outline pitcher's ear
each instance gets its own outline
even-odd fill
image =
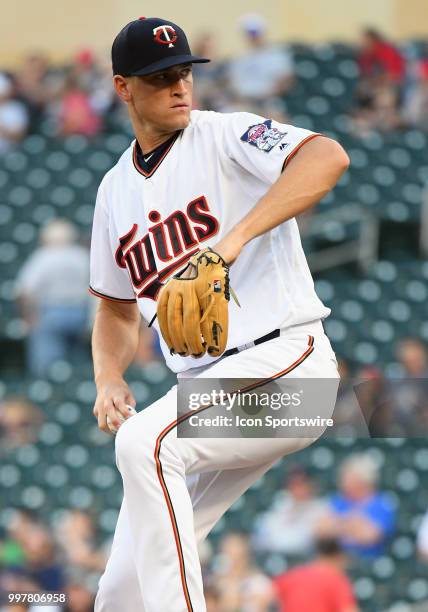
[[[115,75],[113,78],[113,83],[117,94],[122,101],[127,102],[131,99],[131,94],[129,88],[129,79],[120,75]]]

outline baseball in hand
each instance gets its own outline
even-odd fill
[[[107,415],[107,424],[110,430],[113,434],[116,434],[118,430],[113,426],[111,421],[109,417]],[[133,416],[137,414],[136,410],[130,405],[126,405],[127,408],[131,416]],[[122,414],[118,414],[118,418],[122,423],[126,420]]]

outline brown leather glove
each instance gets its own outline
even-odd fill
[[[192,256],[185,267],[172,277],[161,290],[157,302],[157,316],[162,335],[172,354],[177,353],[183,356],[201,357],[207,352],[213,356],[219,356],[225,351],[228,333],[228,303],[230,299],[229,276],[229,267],[219,254],[208,248]]]

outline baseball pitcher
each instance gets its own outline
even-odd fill
[[[223,113],[192,110],[192,64],[210,60],[192,55],[183,29],[164,19],[142,17],[123,27],[112,45],[113,82],[118,96],[127,107],[136,138],[101,182],[95,207],[91,251],[91,292],[100,298],[93,330],[93,358],[98,397],[93,411],[101,430],[115,432],[116,463],[123,481],[124,495],[108,564],[99,584],[95,612],[202,612],[206,610],[197,547],[229,507],[281,457],[308,446],[315,438],[187,438],[177,435],[177,387],[173,387],[165,396],[136,414],[135,401],[123,377],[136,351],[141,314],[158,331],[165,360],[180,380],[204,378],[276,380],[283,377],[338,379],[336,359],[321,322],[330,312],[317,297],[301,244],[296,217],[313,206],[334,187],[350,161],[339,143],[316,133],[245,112]]]

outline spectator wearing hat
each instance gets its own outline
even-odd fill
[[[229,86],[233,94],[237,97],[241,104],[259,105],[262,112],[263,105],[267,99],[284,96],[293,84],[294,78],[293,61],[290,52],[283,47],[269,44],[266,40],[266,23],[261,16],[255,14],[242,17],[240,21],[240,25],[249,49],[242,55],[231,62],[228,70]]]

